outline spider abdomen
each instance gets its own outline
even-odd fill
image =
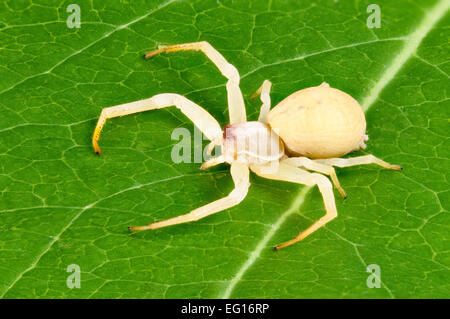
[[[366,124],[364,113],[358,102],[348,94],[325,84],[317,87],[312,87],[295,92],[282,101],[269,112],[268,119],[270,126],[279,134],[285,145],[287,153],[304,156],[311,158],[326,158],[339,157],[348,153],[365,147],[364,141],[368,140],[365,134]]]

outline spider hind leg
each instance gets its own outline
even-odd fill
[[[387,169],[398,170],[402,170],[402,167],[398,165],[394,165],[386,162],[378,158],[373,155],[366,155],[350,158],[340,158],[322,159],[314,160],[314,162],[332,166],[341,167],[347,167],[366,164],[375,164]]]
[[[347,197],[346,193],[341,186],[333,166],[324,164],[317,162],[305,157],[290,157],[282,161],[285,163],[294,166],[299,167],[303,167],[309,170],[315,171],[324,174],[329,175],[334,185],[340,194],[344,199]]]
[[[322,195],[326,212],[324,216],[318,220],[305,230],[299,234],[293,239],[278,245],[273,248],[276,250],[287,247],[302,240],[317,230],[336,217],[337,217],[337,211],[331,182],[323,175],[315,173],[311,173],[294,166],[281,162],[279,165],[278,171],[274,173],[264,173],[264,166],[251,165],[251,169],[259,176],[271,179],[292,182],[312,186],[317,185]]]

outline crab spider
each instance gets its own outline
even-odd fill
[[[239,85],[240,78],[237,69],[207,42],[198,42],[162,47],[145,55],[149,58],[160,53],[184,50],[198,50],[203,52],[217,67],[224,77],[228,80],[226,85],[230,123],[222,130],[218,122],[203,108],[181,95],[170,93],[159,94],[147,99],[105,108],[102,111],[93,135],[92,142],[95,152],[100,155],[98,143],[101,130],[107,119],[139,112],[175,106],[190,119],[211,142],[208,147],[209,154],[215,145],[221,146],[222,154],[205,162],[200,168],[205,169],[224,162],[231,164],[230,172],[235,186],[229,195],[198,208],[184,215],[152,223],[145,226],[129,227],[130,230],[149,230],[197,220],[237,205],[246,197],[249,186],[249,170],[265,178],[313,186],[317,185],[323,198],[326,214],[293,239],[273,248],[280,249],[302,240],[336,217],[337,213],[333,191],[333,184],[342,196],[346,196],[335,173],[334,166],[343,167],[373,163],[388,169],[400,170],[400,166],[387,163],[371,155],[348,158],[337,158],[352,151],[364,149],[367,141],[365,116],[358,102],[349,95],[326,84],[297,91],[286,98],[271,110],[270,92],[271,82],[266,79],[252,98],[260,96],[262,103],[258,120],[247,122],[243,97]]]

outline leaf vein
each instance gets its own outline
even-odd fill
[[[450,2],[446,0],[441,0],[434,8],[428,11],[419,26],[408,38],[402,50],[396,56],[393,61],[386,69],[368,95],[363,101],[362,106],[366,113],[377,99],[382,90],[387,86],[411,56],[413,56],[423,39],[433,27],[445,14],[450,6]],[[313,187],[305,187],[300,191],[292,204],[281,216],[275,223],[271,229],[267,232],[249,255],[249,257],[238,270],[235,276],[230,281],[219,298],[227,299],[231,296],[236,286],[241,280],[245,274],[257,260],[268,242],[272,238],[288,217],[300,209],[309,191]],[[393,298],[394,296],[389,288],[384,283],[383,286]],[[354,246],[359,257],[363,264],[366,264],[356,247]],[[262,66],[246,74],[246,76],[262,68]],[[305,57],[301,57],[290,60],[293,61],[298,60]],[[271,65],[281,64],[276,62]],[[369,43],[378,41],[368,41]],[[289,63],[289,60],[284,61]]]

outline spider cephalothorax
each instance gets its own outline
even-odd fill
[[[280,249],[303,239],[337,216],[332,184],[328,178],[322,174],[328,175],[340,194],[345,198],[346,194],[339,183],[333,166],[342,167],[364,164],[377,164],[385,168],[399,170],[400,166],[387,163],[371,155],[343,159],[338,157],[353,151],[366,148],[365,142],[367,141],[365,116],[358,102],[349,95],[337,89],[331,88],[327,83],[295,92],[286,98],[270,111],[270,81],[265,80],[253,97],[260,96],[263,103],[258,121],[247,122],[244,101],[239,86],[239,74],[236,68],[227,62],[225,58],[207,42],[198,42],[164,47],[146,54],[146,59],[162,52],[170,52],[182,50],[201,50],[219,69],[228,80],[226,87],[227,91],[230,122],[222,131],[218,122],[204,109],[181,95],[170,93],[159,94],[147,99],[115,106],[103,109],[94,132],[92,141],[95,152],[100,153],[98,142],[101,130],[106,119],[154,109],[158,109],[175,105],[194,123],[211,142],[207,149],[210,154],[215,145],[221,146],[223,153],[205,162],[200,168],[204,169],[225,162],[231,164],[231,174],[236,188],[227,196],[196,209],[187,214],[142,226],[130,227],[129,230],[139,230],[154,229],[197,220],[236,205],[242,201],[247,194],[249,186],[249,169],[265,178],[291,182],[313,186],[317,185],[323,197],[326,214],[293,239],[275,247]]]
[[[230,164],[234,162],[239,162],[248,165],[254,164],[259,165],[267,164],[273,161],[278,161],[284,154],[284,145],[281,139],[268,124],[257,121],[231,124],[226,125],[223,132],[223,138],[221,146],[222,151],[221,155],[204,163],[203,168],[207,168],[225,161]]]

